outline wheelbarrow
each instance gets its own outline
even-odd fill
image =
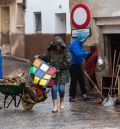
[[[47,98],[47,93],[51,90],[48,88],[41,88],[40,86],[32,84],[28,85],[28,87],[25,87],[24,90],[21,101],[22,107],[26,110],[31,110],[35,104],[45,101]]]
[[[22,84],[15,86],[17,85],[6,85],[0,84],[0,91],[3,95],[4,93],[4,108],[8,108],[11,104],[13,102],[14,102],[14,106],[17,107],[19,106],[20,102],[21,102],[23,109],[28,110],[32,109],[35,104],[41,102],[42,102],[47,99],[47,94],[49,91],[49,89],[44,89],[43,87],[43,89],[40,87],[36,85],[30,85]],[[11,99],[8,98],[12,97],[11,98]]]
[[[54,85],[55,80],[54,80],[56,73],[56,68],[53,67],[48,64],[40,59],[37,58],[33,63],[34,64],[30,67],[28,76],[27,77],[27,81],[26,83],[22,83],[18,85],[12,85],[4,84],[0,83],[0,92],[4,94],[5,95],[4,102],[4,107],[7,108],[9,107],[13,100],[14,102],[15,107],[18,107],[21,101],[22,106],[25,110],[29,110],[33,108],[34,105],[40,102],[42,102],[46,100],[47,98],[47,93],[48,93],[50,88]],[[11,100],[8,100],[8,97],[11,96]],[[7,105],[7,101],[9,101],[8,103]],[[19,99],[16,98],[19,97]]]
[[[13,101],[14,101],[14,106],[17,107],[18,107],[22,98],[22,97],[24,90],[24,84],[22,84],[18,86],[14,85],[10,85],[0,84],[0,91],[3,95],[4,93],[4,108],[8,108]],[[19,98],[20,99],[17,99],[17,95]],[[8,100],[9,97],[10,97],[12,98]]]

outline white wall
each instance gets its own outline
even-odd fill
[[[34,17],[33,13],[36,12],[41,12],[42,16],[42,33],[55,33],[55,13],[66,13],[66,33],[69,34],[71,33],[70,25],[70,21],[69,4],[69,0],[27,0],[27,7],[25,13],[25,32],[26,34],[35,33],[35,28]],[[61,5],[61,9],[60,7]]]

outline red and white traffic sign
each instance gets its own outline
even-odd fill
[[[84,4],[78,4],[74,6],[71,12],[71,20],[74,27],[79,29],[84,28],[87,26],[90,20],[90,11],[88,7]]]

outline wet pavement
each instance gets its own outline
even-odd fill
[[[45,101],[41,103],[36,104],[31,111],[24,111],[20,103],[18,108],[14,107],[13,103],[9,106],[11,107],[4,109],[3,107],[0,111],[0,129],[120,129],[120,107],[118,104],[116,107],[112,108],[106,108],[102,106],[99,104],[100,98],[97,98],[90,101],[84,101],[80,98],[77,98],[77,101],[71,104],[68,100],[68,94],[69,84],[67,84],[66,87],[65,104],[65,108],[64,110],[60,110],[56,113],[52,113],[51,111],[52,105],[51,96],[49,92],[48,95],[48,99]],[[17,69],[21,68],[23,70],[27,72],[30,65],[31,64],[29,64],[25,62],[11,59],[12,60],[7,59],[3,59],[3,71],[4,75],[6,75]],[[4,95],[0,94],[0,106],[4,105],[3,104]]]

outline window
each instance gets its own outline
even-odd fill
[[[66,13],[56,13],[55,16],[55,33],[66,33]]]
[[[39,13],[35,13],[35,31],[37,32],[41,32],[42,30],[42,25],[41,16],[41,12],[37,12]]]

